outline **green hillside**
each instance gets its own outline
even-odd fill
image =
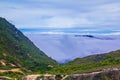
[[[17,68],[23,68],[30,71],[37,71],[39,70],[41,72],[45,72],[45,71],[50,69],[50,66],[54,66],[56,63],[57,65],[56,61],[55,61],[49,57],[40,50],[26,37],[16,28],[15,27],[15,26],[10,23],[5,19],[4,18],[0,18],[0,70],[10,69]]]
[[[115,68],[120,68],[120,50],[116,50],[118,51],[113,51],[108,53],[102,54],[93,55],[82,58],[78,58],[64,65],[59,66],[53,69],[53,71],[52,69],[50,73],[55,74],[53,73],[60,74],[67,74],[82,73],[86,73],[90,72],[104,70],[102,69],[112,68],[117,67]]]

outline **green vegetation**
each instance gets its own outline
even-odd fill
[[[55,61],[46,55],[40,50],[26,37],[16,28],[10,23],[3,18],[0,18],[0,70],[5,70],[5,69],[7,70],[15,68],[19,68],[23,69],[27,71],[38,71],[42,73],[46,73],[44,72],[51,69],[49,66],[49,65],[53,66],[57,64],[56,61]]]
[[[78,58],[73,61],[70,62],[64,65],[59,66],[51,70],[49,73],[54,74],[66,74],[81,73],[86,73],[95,71],[99,71],[104,69],[111,68],[115,67],[120,68],[120,51],[118,51],[120,50],[104,54],[96,55],[89,56],[84,58]]]

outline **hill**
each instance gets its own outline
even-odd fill
[[[87,73],[96,71],[100,71],[104,69],[112,68],[116,67],[114,68],[120,68],[120,50],[116,50],[118,51],[113,51],[108,53],[93,55],[82,58],[78,58],[68,63],[57,67],[53,69],[50,73],[65,74],[74,74],[78,73],[76,74],[83,73]]]
[[[100,54],[92,55],[81,58],[77,58],[74,60],[68,63],[69,64],[80,64],[85,63],[98,62],[103,61],[107,59],[114,58],[120,58],[120,50],[116,50],[118,51],[113,51],[108,53]]]
[[[0,17],[0,70],[7,70],[15,68],[20,68],[30,71],[36,71],[45,72],[45,71],[50,69],[50,66],[53,66],[57,64],[56,61],[49,57],[43,52],[36,47],[26,36],[16,28],[15,27],[15,26],[10,23],[5,19]]]

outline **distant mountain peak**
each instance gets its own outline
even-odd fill
[[[94,38],[94,36],[92,35],[75,35],[75,37],[85,37]]]

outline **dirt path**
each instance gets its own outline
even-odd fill
[[[0,70],[0,73],[11,72],[16,73],[25,74],[18,68],[14,68],[16,69],[6,70]]]
[[[39,77],[41,75],[29,75],[27,76],[22,78],[21,80],[36,80],[38,76]]]

